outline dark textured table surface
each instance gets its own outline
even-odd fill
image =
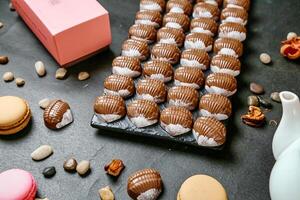
[[[102,82],[105,76],[110,74],[112,59],[119,54],[122,41],[126,38],[128,28],[133,23],[135,14],[138,9],[138,0],[104,0],[100,1],[110,12],[113,37],[113,42],[109,50],[77,65],[71,69],[69,77],[65,80],[56,80],[54,75],[58,66],[47,51],[35,37],[18,16],[16,12],[11,12],[8,7],[8,0],[0,0],[0,21],[4,23],[4,28],[0,29],[0,54],[9,56],[10,60],[9,64],[0,67],[0,75],[9,70],[26,80],[26,85],[21,88],[16,87],[15,82],[7,83],[0,81],[0,95],[15,95],[23,97],[29,101],[33,115],[33,119],[29,127],[21,133],[12,137],[0,137],[0,171],[12,168],[22,168],[32,172],[37,180],[39,189],[39,196],[47,197],[51,200],[98,199],[97,189],[110,184],[118,200],[129,199],[126,192],[127,177],[134,171],[148,167],[157,168],[161,173],[165,186],[164,191],[160,199],[167,200],[176,199],[177,192],[182,182],[191,175],[201,173],[210,175],[218,179],[225,187],[231,200],[269,200],[268,181],[270,172],[274,163],[271,148],[272,139],[275,128],[268,125],[260,129],[256,129],[243,125],[239,116],[247,111],[246,98],[250,93],[248,89],[249,82],[254,81],[265,85],[266,97],[273,91],[289,90],[300,94],[300,69],[299,62],[290,62],[283,58],[279,54],[280,41],[285,38],[287,33],[291,31],[300,33],[299,16],[300,0],[283,1],[279,0],[253,0],[248,27],[248,38],[245,44],[245,53],[242,60],[244,69],[239,77],[239,90],[233,101],[235,113],[230,123],[228,141],[223,151],[196,150],[191,148],[142,138],[130,138],[109,132],[94,129],[90,127],[90,122],[93,112],[92,107],[94,98],[102,92]],[[38,105],[38,101],[43,98],[60,98],[69,102],[75,116],[75,123],[60,131],[51,131],[44,126],[42,116],[43,112]],[[64,160],[72,155],[79,161],[83,159],[91,160],[92,170],[88,176],[83,178],[76,174],[67,174],[62,167]],[[105,174],[103,166],[113,158],[120,158],[126,163],[126,169],[118,179],[113,179]],[[30,153],[41,144],[51,144],[54,149],[54,155],[44,161],[36,162],[31,160]],[[43,78],[38,78],[34,70],[34,62],[41,59],[47,67],[47,76]],[[45,166],[56,166],[57,174],[51,179],[45,179],[41,173]],[[267,115],[268,120],[274,119],[279,121],[281,114],[281,105],[274,103],[274,108]],[[266,66],[260,63],[259,56],[260,52],[267,52],[272,56],[273,64]],[[77,80],[77,73],[84,70],[90,72],[92,77],[88,80],[81,82]]]

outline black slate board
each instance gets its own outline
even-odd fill
[[[112,123],[107,123],[98,119],[96,115],[93,115],[91,122],[91,126],[95,128],[124,133],[124,132],[129,135],[134,135],[148,137],[165,140],[172,142],[179,143],[192,146],[199,148],[204,148],[218,150],[222,149],[223,145],[216,147],[211,147],[199,146],[193,136],[192,131],[179,136],[173,137],[168,134],[158,123],[149,127],[139,128],[135,127],[127,117]],[[199,90],[197,90],[199,94],[200,100],[203,95],[209,93],[203,87]],[[193,122],[200,116],[197,108],[192,112],[193,116]],[[174,86],[175,86],[173,79],[171,82],[165,83],[167,90]],[[168,107],[168,103],[166,102],[162,104],[159,104],[160,112],[165,108]],[[207,70],[202,70],[206,79],[208,75],[212,73],[209,67]],[[172,65],[174,74],[175,70],[180,67],[180,60],[178,64]],[[136,87],[138,80],[145,78],[142,75],[134,79]],[[126,104],[136,98],[137,100],[136,95],[126,100]],[[210,59],[215,55],[212,50],[208,52]],[[151,60],[150,56],[146,61],[140,62],[143,68],[144,63]],[[150,53],[152,48],[157,42],[149,45]],[[180,48],[181,54],[185,50],[184,45]],[[214,41],[218,38],[218,33],[213,37]],[[185,32],[186,37],[190,32],[189,31]],[[227,125],[226,120],[221,122]],[[223,7],[219,7],[220,11],[222,11]],[[130,25],[130,26],[134,24],[133,20]],[[190,15],[190,20],[194,19]],[[218,20],[217,23],[220,24],[220,20]],[[163,16],[166,14],[168,13],[164,13]],[[131,16],[134,18],[135,15]],[[158,30],[164,26],[157,29]],[[242,58],[237,58],[240,60]]]

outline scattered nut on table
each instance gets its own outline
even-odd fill
[[[281,103],[280,95],[279,94],[281,93],[277,92],[273,92],[272,94],[271,92],[270,98],[274,101],[278,103]]]
[[[11,11],[15,11],[15,9],[12,3],[10,1],[9,6],[9,8]]]
[[[122,171],[125,167],[125,166],[122,160],[116,159],[112,160],[109,164],[107,164],[104,168],[107,173],[108,174],[114,176],[119,176]]]
[[[105,187],[100,189],[99,188],[98,192],[101,200],[114,200],[114,195],[110,187],[108,186]]]
[[[3,28],[4,25],[1,21],[0,24],[0,29]]]
[[[12,72],[5,72],[3,75],[3,79],[5,82],[9,82],[14,80],[14,76]]]
[[[271,102],[267,99],[263,98],[262,96],[258,96],[259,102],[261,106],[265,108],[270,109],[272,108],[272,106]]]
[[[78,80],[82,81],[88,79],[90,76],[88,72],[80,72],[78,75]]]
[[[265,91],[263,86],[257,83],[253,82],[252,83],[251,81],[250,86],[249,88],[252,93],[257,94],[263,94]]]
[[[77,166],[77,162],[75,158],[70,158],[64,162],[63,167],[65,170],[66,171],[70,172],[74,172],[75,171]]]
[[[50,105],[51,101],[50,99],[46,98],[45,98],[41,100],[40,99],[39,104],[40,108],[44,109]]]
[[[271,63],[271,59],[270,55],[266,53],[262,53],[261,55],[260,53],[260,60],[263,64],[267,64]]]
[[[25,85],[25,80],[23,78],[18,77],[15,79],[16,85],[19,87],[23,87],[21,86]]]
[[[78,174],[82,176],[86,174],[90,169],[90,162],[86,160],[84,160],[82,161],[77,164],[76,170]]]
[[[54,166],[52,166],[44,168],[43,172],[41,173],[43,174],[45,178],[50,178],[52,177],[56,174],[56,170]]]
[[[266,119],[264,114],[259,107],[251,106],[250,106],[247,114],[241,116],[242,121],[247,125],[254,127],[259,127],[263,125],[264,125]]]
[[[259,104],[259,100],[257,96],[248,96],[247,101],[248,106],[257,106],[258,108]]]
[[[48,157],[53,154],[53,148],[49,145],[42,145],[39,147],[31,153],[31,158],[36,161],[39,161],[44,159]]]
[[[3,65],[8,63],[9,61],[8,57],[6,56],[0,56],[0,64],[4,64]]]
[[[297,34],[294,32],[289,32],[287,35],[287,40],[290,40],[297,37]]]
[[[35,64],[35,68],[36,72],[40,77],[45,76],[46,72],[46,70],[43,62],[41,61],[37,61]]]
[[[60,68],[56,70],[56,74],[55,75],[56,79],[64,79],[65,78],[67,74],[67,70],[64,68]]]

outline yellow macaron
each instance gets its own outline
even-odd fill
[[[187,179],[182,185],[179,191],[177,196],[177,200],[228,200],[226,192],[223,186],[215,179],[209,176],[205,175],[196,175]]]
[[[0,135],[11,135],[16,133],[24,129],[28,124],[31,118],[31,112],[28,104],[24,99],[14,96],[1,96],[0,99]]]

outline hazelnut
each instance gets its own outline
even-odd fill
[[[107,173],[107,174],[117,177],[115,176],[119,176],[121,172],[125,167],[125,166],[122,160],[116,159],[113,160],[108,164],[104,167],[104,169]]]

